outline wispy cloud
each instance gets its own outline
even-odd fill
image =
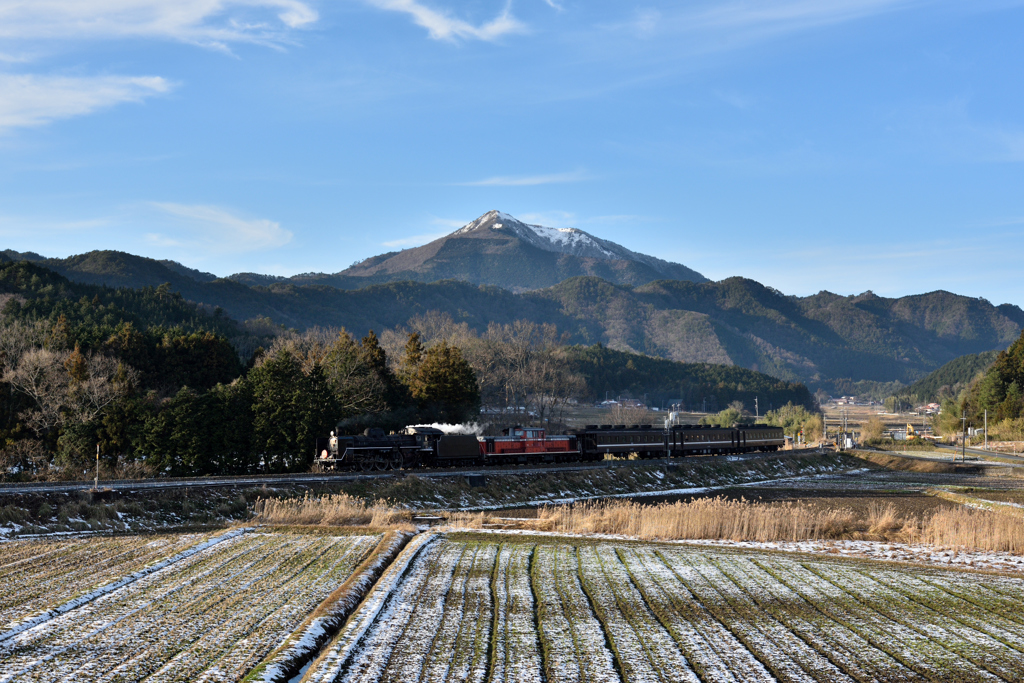
[[[938,105],[922,106],[898,109],[891,114],[889,123],[897,130],[906,131],[908,139],[915,139],[923,143],[923,148],[929,155],[937,153],[973,163],[1018,163],[1024,161],[1024,131],[1016,125],[990,121],[979,121],[968,98],[959,97]]]
[[[441,238],[450,233],[447,232],[416,235],[403,238],[382,242],[381,245],[390,248],[403,248],[420,246]]]
[[[671,17],[670,22],[676,27],[685,27],[692,30],[724,30],[750,36],[759,36],[790,32],[820,26],[839,23],[925,4],[929,4],[929,0],[831,0],[825,3],[818,0],[742,0],[737,2],[717,3],[703,7],[684,11]]]
[[[593,178],[590,174],[584,171],[575,171],[562,173],[527,176],[498,176],[480,180],[461,183],[458,185],[469,186],[499,186],[506,187],[533,186],[587,181]]]
[[[542,225],[548,227],[562,228],[563,227],[572,227],[578,222],[576,214],[571,212],[557,211],[552,211],[528,213],[523,213],[516,217],[529,224]]]
[[[657,30],[662,19],[662,14],[657,9],[647,8],[638,11],[632,25],[636,33],[641,36],[649,36],[654,34]]]
[[[186,205],[174,203],[155,203],[151,206],[162,212],[174,222],[174,234],[152,233],[146,235],[147,241],[158,246],[192,249],[202,249],[219,253],[242,253],[277,248],[289,243],[293,236],[291,232],[282,228],[279,223],[265,219],[249,219],[240,217],[220,207],[201,205]]]
[[[670,9],[652,1],[648,6],[631,9],[626,17],[603,27],[607,31],[645,40],[656,37],[668,37],[686,53],[705,53],[739,48],[758,41],[779,37],[794,33],[916,7],[942,3],[948,0],[736,0],[721,2],[696,0],[680,5],[681,9]]]
[[[75,77],[0,74],[0,131],[17,127],[35,126],[59,119],[91,113],[96,110],[127,102],[139,102],[149,97],[168,92],[174,86],[163,78],[150,76],[141,77],[119,76]]]
[[[0,215],[0,236],[24,239],[30,235],[35,237],[44,236],[48,238],[65,237],[72,234],[89,234],[99,229],[107,228],[114,224],[114,220],[108,217],[68,220],[49,219],[29,216],[14,216]],[[50,256],[55,255],[49,252],[43,255]]]
[[[490,21],[477,25],[452,16],[449,12],[432,8],[416,0],[366,0],[372,5],[381,9],[408,14],[416,24],[426,29],[431,38],[439,40],[471,39],[491,41],[507,34],[525,32],[525,25],[511,15],[511,3],[506,4],[502,12]]]
[[[276,45],[285,41],[287,31],[309,25],[318,20],[318,14],[308,3],[299,0],[0,0],[0,38],[11,40],[59,39],[102,39],[132,37],[155,37],[226,49],[231,43],[246,42]]]
[[[315,22],[319,18],[312,6],[300,0],[0,0],[0,40],[4,46],[27,43],[33,45],[67,45],[69,41],[147,38],[179,41],[227,51],[234,42],[259,43],[277,47],[288,41],[288,32]],[[0,73],[0,130],[44,124],[55,120],[88,114],[123,102],[137,102],[172,89],[170,81],[158,76],[77,76]],[[16,53],[0,52],[0,63],[24,63],[32,60]]]

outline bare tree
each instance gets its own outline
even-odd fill
[[[342,330],[329,348],[323,361],[325,374],[333,390],[343,414],[354,415],[377,412],[387,409],[385,394],[387,388],[383,378],[369,366],[360,351],[360,347],[348,333]]]
[[[82,355],[77,349],[73,352],[53,351],[43,348],[35,348],[23,353],[15,368],[6,371],[2,379],[34,401],[35,408],[24,411],[20,417],[40,437],[56,427],[71,423],[82,424],[95,419],[104,408],[137,383],[138,376],[135,370],[124,364],[101,354]]]
[[[637,424],[646,424],[650,423],[650,413],[646,407],[635,403],[618,403],[611,409],[611,419],[614,424],[630,425]]]
[[[586,389],[586,383],[583,377],[569,370],[564,358],[555,349],[546,349],[533,354],[528,365],[527,385],[528,391],[528,406],[542,424],[546,420],[561,421],[569,403],[580,396]]]
[[[0,367],[4,371],[14,368],[25,353],[34,348],[42,348],[45,344],[49,335],[50,324],[45,321],[37,321],[29,323],[16,320],[0,322]]]
[[[93,420],[108,406],[138,383],[138,373],[131,367],[110,357],[99,354],[89,354],[86,359],[86,376],[82,378],[71,377],[68,387],[68,398],[67,402],[69,418],[79,423],[87,423]]]
[[[71,378],[64,365],[67,356],[67,352],[56,352],[41,348],[34,348],[22,354],[15,368],[7,370],[2,378],[17,390],[29,397],[35,403],[36,409],[25,411],[21,416],[25,422],[37,435],[42,436],[61,423]]]
[[[585,381],[567,369],[565,359],[558,354],[558,349],[567,341],[567,335],[559,335],[556,326],[546,324],[540,325],[527,321],[517,321],[509,325],[490,324],[485,338],[492,350],[491,365],[487,368],[492,374],[489,378],[499,390],[506,413],[518,420],[534,416],[539,422],[551,417],[553,411],[562,414],[568,401],[585,391]]]

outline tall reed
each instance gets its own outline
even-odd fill
[[[395,508],[382,501],[369,502],[343,493],[323,496],[311,496],[307,494],[301,498],[274,498],[258,500],[255,507],[255,521],[265,524],[338,526],[407,527],[411,519],[411,512]]]
[[[1019,554],[1024,553],[1024,523],[1019,516],[967,507],[957,507],[939,510],[926,519],[919,530],[912,534],[908,528],[907,536],[916,536],[915,541],[941,548],[966,548]]]
[[[712,539],[765,542],[846,539],[890,541],[925,544],[938,548],[965,548],[988,551],[1024,552],[1024,524],[1018,516],[964,507],[939,509],[920,518],[914,515],[903,516],[893,503],[871,503],[865,516],[858,516],[850,508],[824,509],[801,503],[760,503],[716,497],[656,505],[645,505],[630,501],[602,501],[541,508],[536,519],[517,520],[513,525],[523,528],[563,533],[623,535],[648,540]],[[509,521],[488,516],[484,513],[452,513],[447,520],[454,527],[476,528],[509,525]]]
[[[629,501],[589,502],[571,505],[542,508],[532,526],[542,530],[572,533],[595,533],[631,536],[647,540],[691,539],[718,539],[768,541],[796,540],[837,537],[846,531],[855,518],[849,509],[818,510],[806,505],[794,503],[761,505],[718,497],[650,506]],[[485,520],[479,515],[453,515],[449,521],[454,525],[481,527]]]

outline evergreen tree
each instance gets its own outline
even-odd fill
[[[252,391],[253,435],[253,447],[261,459],[265,470],[271,472],[303,471],[309,466],[316,437],[327,433],[337,418],[338,408],[322,365],[316,364],[304,373],[301,360],[289,349],[285,348],[271,356],[251,371],[247,379]]]
[[[475,373],[458,348],[442,341],[427,349],[408,380],[410,394],[419,403],[421,420],[433,422],[460,423],[477,416],[480,408],[480,395]],[[414,342],[411,336],[410,345]]]

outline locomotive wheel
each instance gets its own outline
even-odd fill
[[[374,462],[372,458],[365,456],[360,459],[359,463],[359,467],[360,471],[365,472],[369,472],[373,470],[374,466]]]
[[[399,470],[402,469],[403,461],[403,456],[401,450],[395,449],[390,454],[387,469]]]
[[[378,452],[374,457],[373,464],[373,469],[376,471],[383,471],[388,469],[389,458],[388,454]]]

